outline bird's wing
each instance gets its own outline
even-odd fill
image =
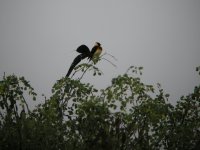
[[[90,52],[89,48],[85,45],[82,45],[78,47],[76,51],[83,54],[84,53],[85,54],[89,54]]]
[[[91,51],[92,56],[95,52],[97,48],[97,46],[94,46]]]
[[[83,59],[87,57],[87,55],[83,54],[81,54],[77,56],[73,61],[69,69],[67,75],[66,73],[66,77],[70,77],[69,76],[76,65]]]

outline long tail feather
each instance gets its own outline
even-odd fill
[[[72,71],[77,64],[83,59],[87,57],[87,55],[83,54],[81,54],[77,56],[72,63],[66,75],[66,77],[69,77]]]

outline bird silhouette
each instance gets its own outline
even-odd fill
[[[90,52],[89,48],[85,45],[82,45],[78,47],[76,51],[79,53],[80,53],[73,61],[66,75],[66,77],[69,77],[75,66],[82,60],[86,58],[88,58],[90,62],[92,60],[95,64],[96,62],[96,57],[97,59],[100,55],[102,51],[102,48],[100,43],[98,42],[97,41]]]

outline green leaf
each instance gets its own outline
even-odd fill
[[[93,91],[94,92],[98,92],[98,90],[94,88]]]
[[[36,101],[36,97],[34,95],[33,100]]]

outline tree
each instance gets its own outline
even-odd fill
[[[81,80],[86,71],[90,70],[94,71],[93,75],[101,75],[102,73],[99,69],[92,65],[88,64],[81,64],[75,68],[77,73],[78,69],[83,71],[83,75],[78,79],[62,78],[55,83],[52,89],[52,96],[48,99],[44,98],[44,103],[37,106],[30,111],[27,100],[36,100],[36,94],[27,80],[23,77],[18,77],[14,75],[8,76],[4,76],[2,81],[0,81],[0,149],[64,149],[71,150],[78,149],[83,150],[92,149],[127,150],[132,149],[136,150],[177,149],[197,149],[199,145],[200,141],[200,85],[195,87],[193,93],[181,97],[175,106],[171,105],[168,101],[169,95],[165,93],[160,84],[154,86],[146,84],[141,81],[142,67],[130,67],[127,72],[112,79],[111,85],[104,89],[99,90],[90,84],[81,83]]]

